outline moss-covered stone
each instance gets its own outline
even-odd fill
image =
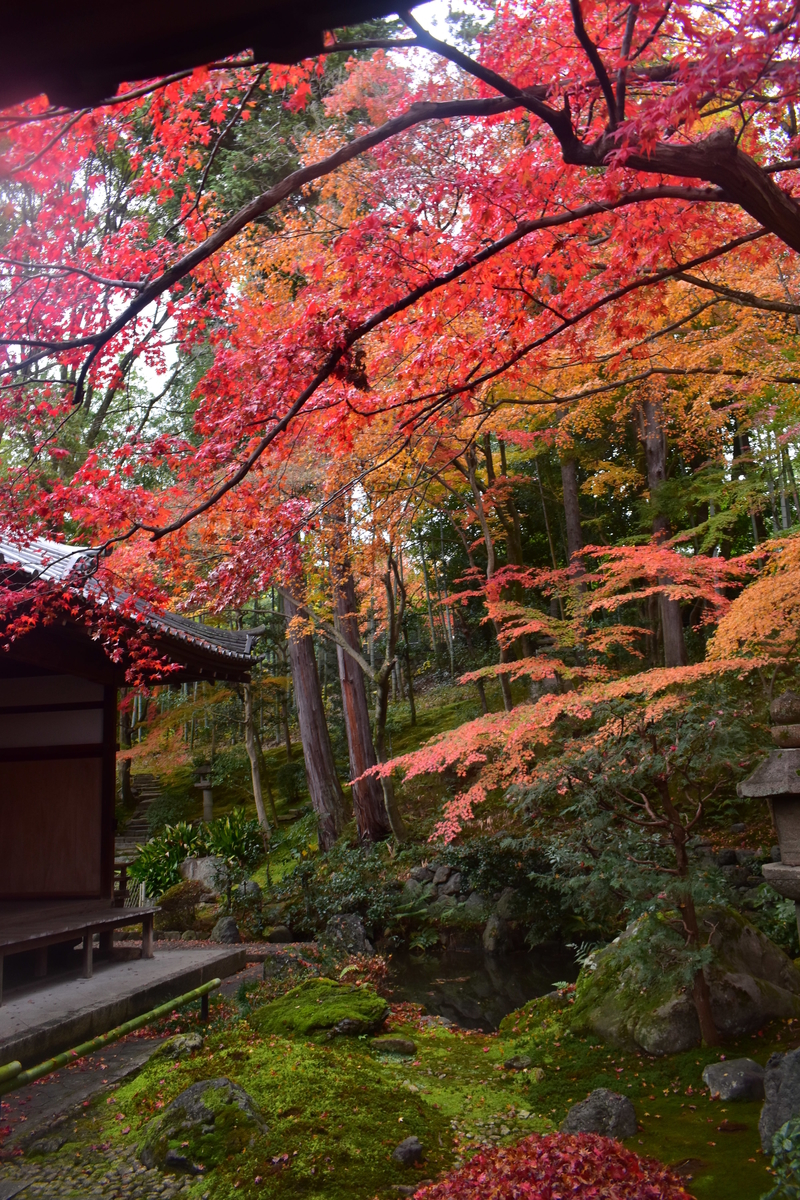
[[[700,1045],[700,1028],[690,989],[676,985],[666,974],[659,983],[644,982],[638,965],[647,955],[653,917],[643,917],[627,929],[612,945],[594,954],[581,971],[569,1015],[569,1027],[575,1034],[592,1033],[612,1043],[656,1055],[679,1053]],[[737,1037],[752,1033],[774,1018],[800,1017],[800,973],[785,953],[740,914],[730,909],[713,909],[703,914],[702,929],[709,930],[716,956],[707,971],[715,1023],[722,1036]]]
[[[139,1157],[145,1166],[196,1174],[253,1145],[258,1134],[266,1132],[266,1125],[256,1104],[243,1088],[224,1077],[195,1083],[179,1095],[163,1112],[146,1126],[139,1147]]]
[[[262,1035],[275,1034],[322,1039],[343,1035],[358,1035],[374,1032],[382,1026],[389,1012],[388,1003],[369,987],[349,985],[324,978],[305,981],[282,997],[254,1011],[249,1018],[250,1025]]]

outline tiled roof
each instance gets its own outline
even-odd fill
[[[0,532],[0,565],[19,569],[28,576],[58,582],[69,582],[97,595],[100,590],[90,584],[98,561],[98,551],[85,547],[53,542],[37,537],[22,545]],[[252,648],[260,630],[232,630],[209,625],[154,608],[140,600],[134,600],[131,619],[138,620],[152,632],[214,654],[242,666],[253,665]]]

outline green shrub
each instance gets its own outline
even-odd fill
[[[149,840],[144,846],[137,847],[139,853],[137,859],[129,866],[129,875],[137,882],[144,883],[147,896],[158,898],[180,881],[179,865],[187,858],[203,853],[203,839],[201,831],[186,822],[180,822],[171,826],[166,826],[158,836]]]
[[[231,813],[206,824],[203,836],[207,853],[221,857],[227,863],[233,863],[245,870],[251,869],[265,856],[264,843],[260,827],[256,819],[248,817],[244,809],[236,808]]]
[[[772,1166],[775,1177],[775,1186],[761,1200],[800,1200],[800,1117],[794,1117],[780,1128],[773,1138],[773,1155]]]
[[[290,761],[281,765],[275,773],[276,784],[288,805],[295,805],[303,799],[306,791],[306,780],[304,767],[300,762]]]

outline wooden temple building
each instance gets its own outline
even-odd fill
[[[114,906],[114,858],[118,688],[123,684],[130,659],[125,647],[125,629],[133,636],[145,630],[161,661],[173,668],[163,678],[173,683],[197,680],[247,681],[252,663],[253,632],[214,628],[136,602],[121,609],[121,658],[115,662],[80,622],[64,618],[38,623],[0,652],[0,1004],[2,1000],[3,959],[11,955],[34,952],[36,976],[46,975],[49,946],[83,939],[83,976],[91,976],[94,937],[100,934],[100,949],[110,949],[114,927],[142,923],[142,957],[153,956],[153,905],[135,909]],[[21,590],[34,579],[43,579],[74,597],[92,599],[92,579],[97,560],[95,552],[37,539],[22,547],[6,541],[0,533],[0,584]]]

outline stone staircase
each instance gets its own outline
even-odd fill
[[[136,846],[145,843],[148,837],[147,811],[151,803],[161,795],[158,779],[153,774],[138,774],[131,777],[132,790],[137,800],[136,806],[124,829],[115,837],[115,861],[131,861],[136,858]]]

